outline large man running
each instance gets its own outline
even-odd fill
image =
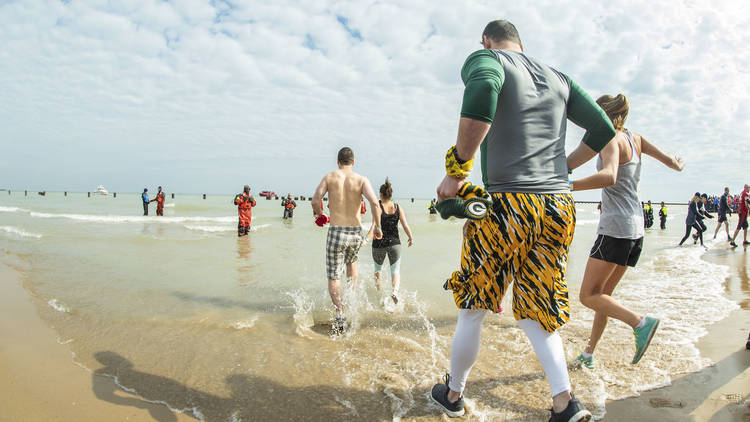
[[[461,74],[465,87],[457,140],[446,156],[446,175],[437,191],[440,200],[454,197],[469,175],[476,151],[481,146],[483,182],[493,199],[492,211],[483,220],[467,222],[464,233],[460,271],[455,271],[443,286],[452,291],[459,310],[457,326],[451,347],[451,369],[445,383],[433,386],[431,397],[450,417],[464,414],[462,394],[470,371],[478,355],[482,320],[489,311],[498,312],[502,298],[513,280],[513,314],[534,348],[549,382],[553,399],[552,421],[574,422],[588,420],[591,415],[572,395],[562,341],[556,330],[569,320],[569,303],[565,276],[567,256],[575,225],[575,206],[570,191],[565,152],[566,117],[587,131],[580,146],[571,154],[572,162],[580,164],[593,158],[615,135],[615,130],[606,115],[586,93],[567,76],[524,54],[518,31],[510,22],[499,20],[487,24],[482,36],[483,49],[471,54],[465,62]]]
[[[364,240],[360,218],[360,208],[363,196],[370,202],[375,239],[382,239],[382,230],[380,226],[381,213],[377,198],[368,179],[352,171],[354,163],[354,153],[350,148],[344,147],[337,154],[338,169],[328,173],[323,177],[312,198],[312,204],[314,215],[318,221],[323,217],[322,198],[328,192],[328,206],[331,214],[326,247],[326,265],[329,293],[337,313],[332,327],[335,332],[343,330],[346,325],[340,280],[346,265],[346,277],[352,281],[352,289],[356,288],[358,274],[357,269],[358,252]]]

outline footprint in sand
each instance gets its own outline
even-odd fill
[[[670,408],[684,408],[684,403],[678,400],[676,401],[663,398],[652,398],[648,401],[652,407],[659,408],[669,407]]]

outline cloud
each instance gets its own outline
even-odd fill
[[[336,150],[346,144],[356,149],[358,168],[378,181],[387,175],[398,182],[396,195],[429,197],[442,176],[442,155],[455,140],[461,93],[459,71],[465,57],[477,48],[483,26],[491,19],[506,17],[518,26],[527,53],[570,75],[593,95],[624,92],[632,103],[628,125],[666,151],[679,153],[688,161],[685,173],[677,175],[646,159],[642,189],[647,197],[680,200],[696,190],[716,191],[723,185],[738,186],[745,181],[748,121],[745,115],[750,59],[743,52],[750,38],[748,5],[738,2],[632,2],[614,5],[594,1],[572,4],[548,1],[501,6],[472,2],[458,8],[451,2],[334,1],[305,4],[289,1],[269,2],[199,1],[67,2],[31,1],[0,2],[0,89],[5,94],[0,106],[0,161],[3,184],[33,189],[88,190],[100,183],[122,192],[169,181],[171,191],[230,192],[249,179],[257,186],[302,193],[311,191],[324,171],[333,167]],[[571,127],[567,144],[573,149],[582,133]]]

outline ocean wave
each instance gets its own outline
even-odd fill
[[[9,213],[16,212],[29,212],[29,210],[17,207],[12,207],[0,206],[0,212],[5,212]]]
[[[11,226],[0,226],[0,231],[1,231],[23,237],[31,238],[35,238],[39,239],[43,236],[40,234],[28,232],[19,228]]]
[[[185,224],[184,227],[190,230],[200,231],[207,232],[232,232],[237,230],[237,227],[233,225],[232,226],[204,225],[197,225]],[[264,224],[260,225],[255,225],[251,226],[250,231],[254,232],[259,230],[270,226],[270,224]]]
[[[112,215],[73,214],[57,213],[48,213],[31,211],[29,216],[37,218],[60,218],[73,220],[100,223],[141,223],[145,222],[174,223],[197,222],[208,222],[227,223],[236,221],[237,217],[233,216],[217,217],[208,217],[194,216],[178,217],[134,216]]]
[[[70,308],[61,302],[56,299],[52,299],[48,301],[48,305],[49,305],[54,309],[60,312],[66,313],[70,313]]]

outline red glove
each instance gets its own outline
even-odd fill
[[[330,222],[330,218],[326,215],[325,214],[321,214],[315,221],[315,222],[318,226],[322,227],[326,224]]]

